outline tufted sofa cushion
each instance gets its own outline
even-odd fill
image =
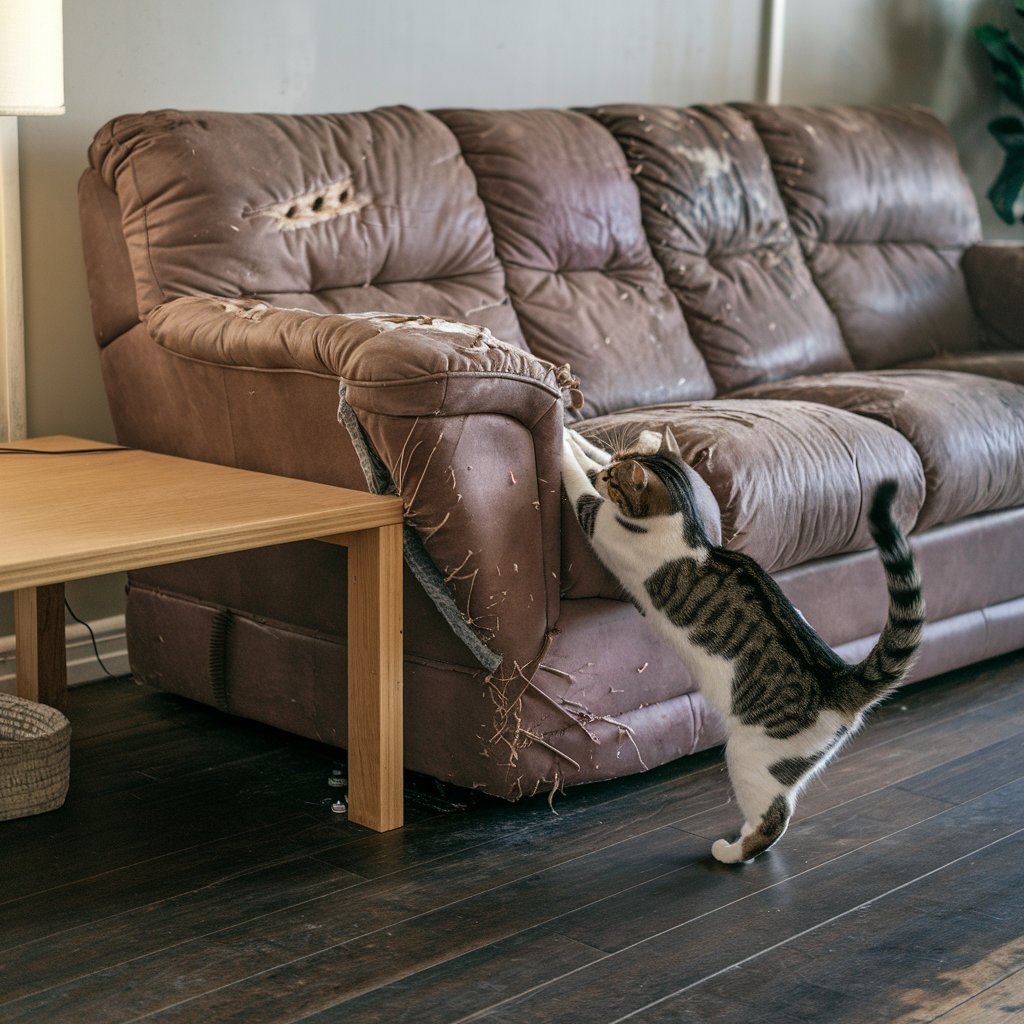
[[[509,291],[530,351],[544,359],[582,369],[588,412],[597,414],[632,405],[710,397],[715,387],[645,236],[638,196],[621,150],[608,132],[581,113],[561,110],[511,111],[453,110],[438,113],[458,138],[493,227],[496,251],[505,268]]]
[[[644,225],[653,250],[683,310],[693,336],[722,392],[803,372],[853,369],[836,320],[812,279],[790,224],[763,146],[747,117],[725,105],[678,108],[625,105],[597,108],[590,113],[614,134],[625,152],[641,196]]]
[[[947,370],[962,373],[971,373],[1024,385],[1024,351],[1011,352],[982,350],[969,352],[945,353],[923,360],[901,364],[900,369],[922,369]]]
[[[446,127],[430,114],[401,106],[362,113],[302,116],[161,112],[117,118],[96,135],[89,156],[107,188],[116,190],[141,314],[145,315],[162,302],[184,295],[208,293],[226,297],[258,296],[276,305],[325,312],[384,310],[444,316],[489,327],[502,340],[522,346],[522,334],[508,298],[486,214],[457,143]]]
[[[739,395],[759,400],[776,399],[815,402],[856,413],[864,421],[875,420],[897,431],[913,445],[923,465],[927,491],[917,524],[918,531],[968,515],[1011,507],[1024,503],[1024,388],[1007,381],[951,371],[905,370],[808,376],[744,390]]]
[[[888,476],[901,484],[895,513],[907,531],[915,524],[925,495],[925,481],[920,459],[909,442],[890,427],[845,411],[805,401],[718,400],[638,409],[588,421],[583,429],[598,440],[613,435],[637,436],[641,430],[672,429],[684,459],[705,480],[720,508],[722,545],[751,555],[772,572],[809,560],[873,546],[865,517],[874,487]]]
[[[919,108],[783,107],[740,105],[763,141],[791,221],[817,285],[836,317],[856,367],[868,370],[944,352],[977,348],[979,334],[959,265],[963,252],[981,237],[977,209],[947,130],[934,116]]]

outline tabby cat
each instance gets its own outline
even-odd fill
[[[799,791],[862,722],[863,715],[905,676],[920,643],[924,609],[919,576],[911,550],[892,513],[897,484],[886,480],[875,489],[868,522],[885,570],[889,599],[888,619],[876,645],[862,662],[850,666],[832,651],[783,594],[772,578],[751,557],[713,545],[708,537],[691,484],[670,433],[631,452],[610,455],[573,431],[565,430],[563,480],[568,497],[599,558],[614,573],[636,605],[671,644],[727,727],[726,762],[744,824],[734,843],[721,838],[712,845],[713,857],[725,863],[747,862],[774,845],[786,831]]]

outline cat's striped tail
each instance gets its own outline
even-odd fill
[[[886,479],[875,489],[868,516],[869,528],[879,550],[886,577],[889,600],[888,618],[877,643],[862,662],[854,668],[853,675],[865,690],[865,699],[869,704],[880,699],[905,677],[920,646],[925,609],[918,568],[907,539],[893,515],[893,506],[897,490],[896,481]]]

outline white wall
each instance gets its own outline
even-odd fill
[[[1024,19],[1012,16],[1013,0],[788,0],[782,102],[920,103],[934,110],[951,127],[963,165],[978,197],[985,235],[1024,241],[1024,225],[1007,226],[995,215],[984,195],[1002,165],[1002,151],[986,130],[987,122],[1000,113],[1015,112],[994,88],[988,57],[974,38],[973,27],[987,21],[1014,30],[1017,39],[1024,39]]]
[[[60,432],[113,440],[92,337],[80,247],[75,189],[92,133],[114,115],[162,107],[305,112],[358,110],[399,101],[418,106],[524,107],[643,101],[673,104],[755,98],[760,67],[762,0],[174,0],[65,0],[66,116],[20,121],[29,429],[35,435]],[[913,101],[931,104],[950,119],[982,189],[998,165],[998,152],[983,130],[996,105],[984,63],[968,36],[969,25],[992,17],[993,0],[788,0],[784,101]],[[122,582],[112,578],[69,586],[69,596],[79,614],[96,619],[123,610]],[[9,600],[0,604],[0,636],[12,630]]]

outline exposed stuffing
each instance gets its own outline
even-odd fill
[[[730,173],[732,161],[728,154],[719,152],[709,147],[690,147],[680,144],[674,147],[675,152],[687,160],[701,168],[703,182],[707,183],[719,176]]]
[[[351,176],[315,189],[302,195],[255,210],[250,216],[268,217],[279,231],[289,231],[310,227],[343,216],[353,214],[368,204],[369,199],[356,193]]]
[[[223,306],[224,312],[240,317],[238,318],[259,322],[267,313],[271,311],[271,307],[267,303],[258,302],[254,304],[242,304],[229,301],[224,301]]]

